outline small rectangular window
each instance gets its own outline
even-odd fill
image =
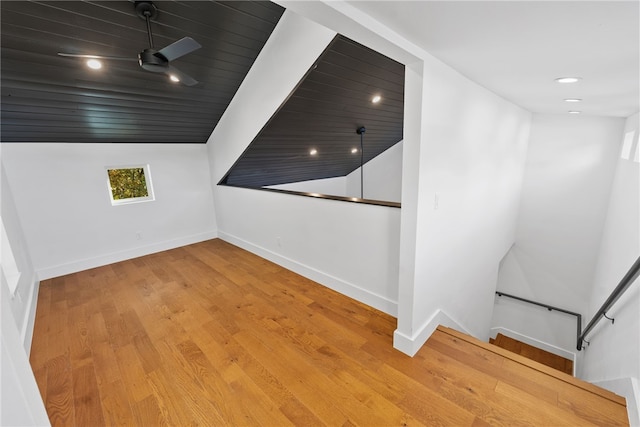
[[[117,205],[141,202],[154,200],[149,164],[139,166],[115,167],[107,167],[108,188],[112,205]]]

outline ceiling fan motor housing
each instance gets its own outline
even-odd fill
[[[161,54],[157,50],[148,48],[138,54],[139,65],[144,69],[151,72],[163,73],[166,72],[168,65],[168,60]]]

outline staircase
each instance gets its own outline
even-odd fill
[[[490,339],[490,343],[507,350],[525,357],[531,360],[536,361],[570,375],[573,375],[573,361],[522,342],[501,334],[499,333],[495,339]]]
[[[427,352],[436,357],[441,368],[436,374],[441,378],[441,393],[456,401],[458,406],[474,414],[488,425],[575,426],[629,426],[625,399],[613,393],[515,353],[492,344],[484,342],[449,328],[439,326],[426,343]]]

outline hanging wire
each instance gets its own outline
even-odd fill
[[[361,179],[361,197],[359,198],[363,199],[363,167],[364,154],[363,147],[363,136],[366,130],[364,126],[357,128],[357,132],[360,136],[360,147],[361,159],[360,163]]]

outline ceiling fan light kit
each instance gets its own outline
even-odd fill
[[[155,5],[150,1],[136,1],[134,5],[136,13],[138,16],[145,20],[149,43],[149,47],[138,53],[137,60],[141,68],[147,71],[157,73],[165,73],[173,82],[177,81],[187,86],[197,85],[198,81],[171,65],[170,62],[189,53],[201,48],[200,44],[190,37],[185,37],[159,50],[154,49],[153,38],[150,22],[157,17],[158,11]],[[63,53],[58,53],[59,56],[81,58],[88,58],[110,60],[130,61],[136,59],[128,57],[115,57],[94,55]]]

